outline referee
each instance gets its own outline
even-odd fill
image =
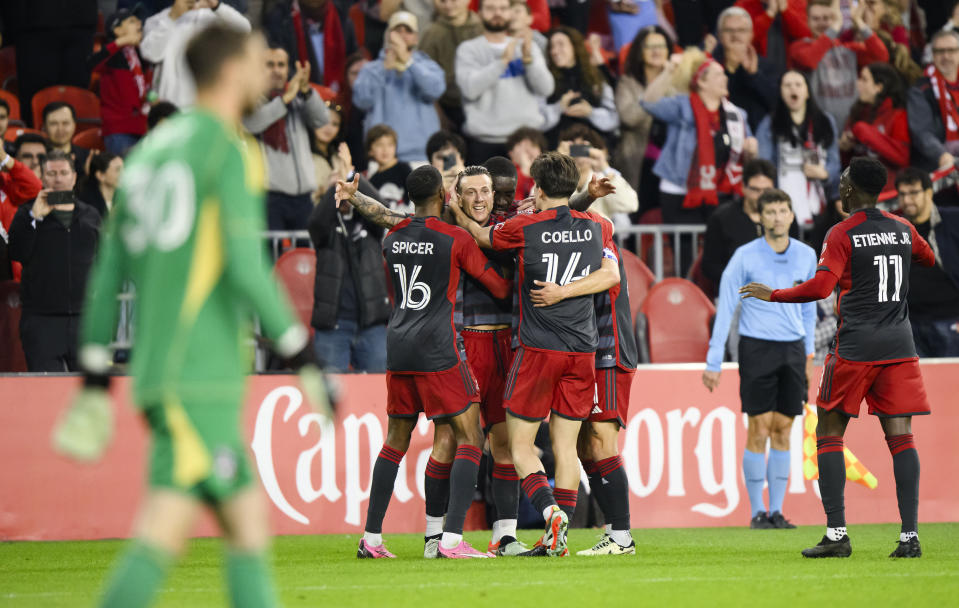
[[[789,444],[793,416],[801,414],[811,376],[814,351],[814,331],[817,317],[815,303],[763,305],[743,299],[739,327],[740,339],[739,350],[740,394],[743,410],[748,416],[747,440],[743,456],[743,471],[751,508],[750,527],[754,529],[795,528],[783,515],[782,507],[790,469]],[[814,276],[818,259],[812,248],[788,235],[794,216],[789,195],[779,189],[768,189],[759,197],[758,206],[764,235],[738,248],[722,274],[719,302],[702,382],[711,391],[719,385],[721,365],[732,318],[739,301],[738,287],[756,281],[778,288],[793,287]],[[764,481],[768,481],[770,506],[767,512],[763,498]],[[771,441],[768,464],[765,455],[767,438]]]

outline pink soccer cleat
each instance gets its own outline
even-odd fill
[[[470,558],[491,558],[496,556],[491,553],[487,553],[479,551],[470,546],[464,539],[456,547],[449,549],[444,548],[441,542],[438,548],[437,558],[444,558],[461,559]]]
[[[388,551],[385,546],[385,543],[377,546],[372,546],[367,543],[365,539],[361,538],[359,544],[357,552],[357,558],[395,558],[396,556]]]

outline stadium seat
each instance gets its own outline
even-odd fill
[[[89,149],[93,149],[101,151],[105,150],[105,147],[101,128],[93,128],[78,133],[72,138],[72,143],[77,146]]]
[[[13,281],[0,282],[0,372],[26,372],[27,368],[20,341],[19,326],[21,312],[20,295],[20,283]]]
[[[31,133],[40,135],[45,137],[45,134],[40,130],[17,126],[9,126],[4,134],[4,139],[9,142],[13,142],[16,138],[25,133]]]
[[[294,248],[283,253],[275,263],[274,271],[279,280],[286,288],[290,300],[300,320],[306,327],[310,327],[314,298],[314,292],[316,257],[314,251],[308,248]]]
[[[56,101],[63,101],[69,103],[74,107],[77,117],[77,132],[93,126],[99,126],[101,114],[99,98],[91,91],[77,87],[60,85],[48,87],[35,93],[31,100],[31,105],[35,128],[40,128],[42,121],[42,110],[49,103]]]
[[[19,121],[21,120],[20,103],[18,97],[8,91],[0,90],[0,98],[6,101],[9,105],[10,109],[9,116],[10,120]]]
[[[658,363],[703,362],[707,353],[712,321],[715,314],[715,308],[712,303],[695,284],[687,280],[678,278],[668,278],[654,285],[643,302],[637,320],[637,340],[640,345],[641,362]]]
[[[655,277],[651,270],[633,253],[627,250],[620,249],[627,280],[631,315],[635,322],[641,305],[655,281]]]

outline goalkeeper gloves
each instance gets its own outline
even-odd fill
[[[57,422],[52,433],[52,446],[55,451],[73,459],[84,462],[95,462],[100,458],[112,440],[113,430],[113,412],[108,390],[109,377],[102,375],[88,374],[85,376],[84,385],[76,395],[66,411]]]

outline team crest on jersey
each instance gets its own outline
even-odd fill
[[[494,230],[499,230],[503,228],[505,224],[505,222],[500,222],[496,224],[493,227]]]

